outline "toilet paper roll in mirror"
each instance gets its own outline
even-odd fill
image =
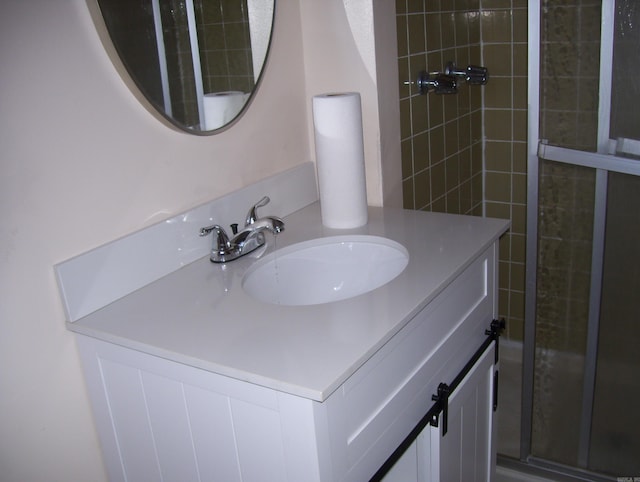
[[[315,135],[316,166],[319,186],[322,221],[325,226],[332,228],[345,229],[358,227],[366,224],[368,220],[362,122],[361,102],[359,93],[320,94],[313,98],[313,115]]]
[[[211,130],[219,128],[225,125],[235,118],[243,108],[248,95],[240,91],[225,91],[227,92],[208,93],[203,96],[203,102],[205,130]]]

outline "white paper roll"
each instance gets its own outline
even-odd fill
[[[205,130],[211,130],[219,128],[231,121],[241,111],[248,96],[244,92],[238,91],[225,91],[227,92],[208,93],[203,96],[203,106],[204,112]]]
[[[313,98],[313,114],[315,133],[316,167],[318,175],[322,222],[328,228],[348,229],[364,225],[368,222],[361,103],[359,93],[320,94]]]

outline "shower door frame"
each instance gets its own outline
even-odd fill
[[[546,145],[539,137],[540,104],[540,34],[541,0],[528,0],[528,52],[528,132],[527,209],[525,314],[523,356],[523,371],[520,458],[522,462],[557,472],[576,475],[586,473],[588,464],[591,430],[591,420],[595,382],[605,231],[608,172],[615,172],[640,176],[640,162],[611,155],[614,150],[615,142],[609,139],[615,9],[615,0],[603,0],[602,7],[598,130],[597,152],[587,152]],[[535,350],[538,231],[538,201],[539,159],[549,160],[596,169],[596,175],[591,276],[584,373],[582,405],[577,468],[565,467],[550,461],[537,459],[531,455],[534,374],[535,370]]]
[[[196,101],[198,112],[200,126],[204,126],[204,113],[203,98],[204,92],[200,53],[194,4],[193,0],[186,0],[185,5],[189,35],[189,42],[191,53],[191,57],[196,95]],[[163,25],[159,0],[152,0],[152,8],[158,55],[164,107],[165,112],[172,117],[172,100],[169,82]]]

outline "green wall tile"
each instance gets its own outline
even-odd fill
[[[511,201],[511,176],[509,173],[489,172],[485,172],[485,196],[487,200],[507,203]]]

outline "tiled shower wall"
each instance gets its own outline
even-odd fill
[[[486,216],[511,219],[511,229],[501,240],[500,248],[499,297],[499,314],[507,319],[507,337],[513,340],[523,340],[525,272],[526,201],[527,191],[527,51],[527,0],[481,0],[481,17],[483,61],[493,74],[484,90],[485,172],[485,198]]]
[[[501,239],[499,302],[499,315],[507,319],[507,337],[522,341],[524,316],[524,281],[525,251],[527,96],[527,0],[396,0],[400,89],[404,208],[432,211],[480,215],[485,211],[487,216],[511,219],[511,231]],[[442,71],[450,59],[463,68],[469,64],[487,66],[491,80],[484,86],[460,85],[456,95],[419,95],[415,86],[403,82],[415,81],[420,70]]]
[[[439,1],[398,0],[396,4],[399,57],[400,94],[403,186],[404,204],[405,208],[444,212],[482,215],[482,116],[481,87],[463,87],[457,95],[419,95],[417,86],[404,83],[416,80],[420,71],[442,71],[449,60],[461,66],[481,63],[480,36],[480,19],[476,0],[452,9],[441,10]]]
[[[255,83],[252,62],[251,42],[250,38],[248,9],[246,0],[195,0],[194,5],[196,15],[204,88],[205,93],[235,90],[246,92],[252,92]]]

